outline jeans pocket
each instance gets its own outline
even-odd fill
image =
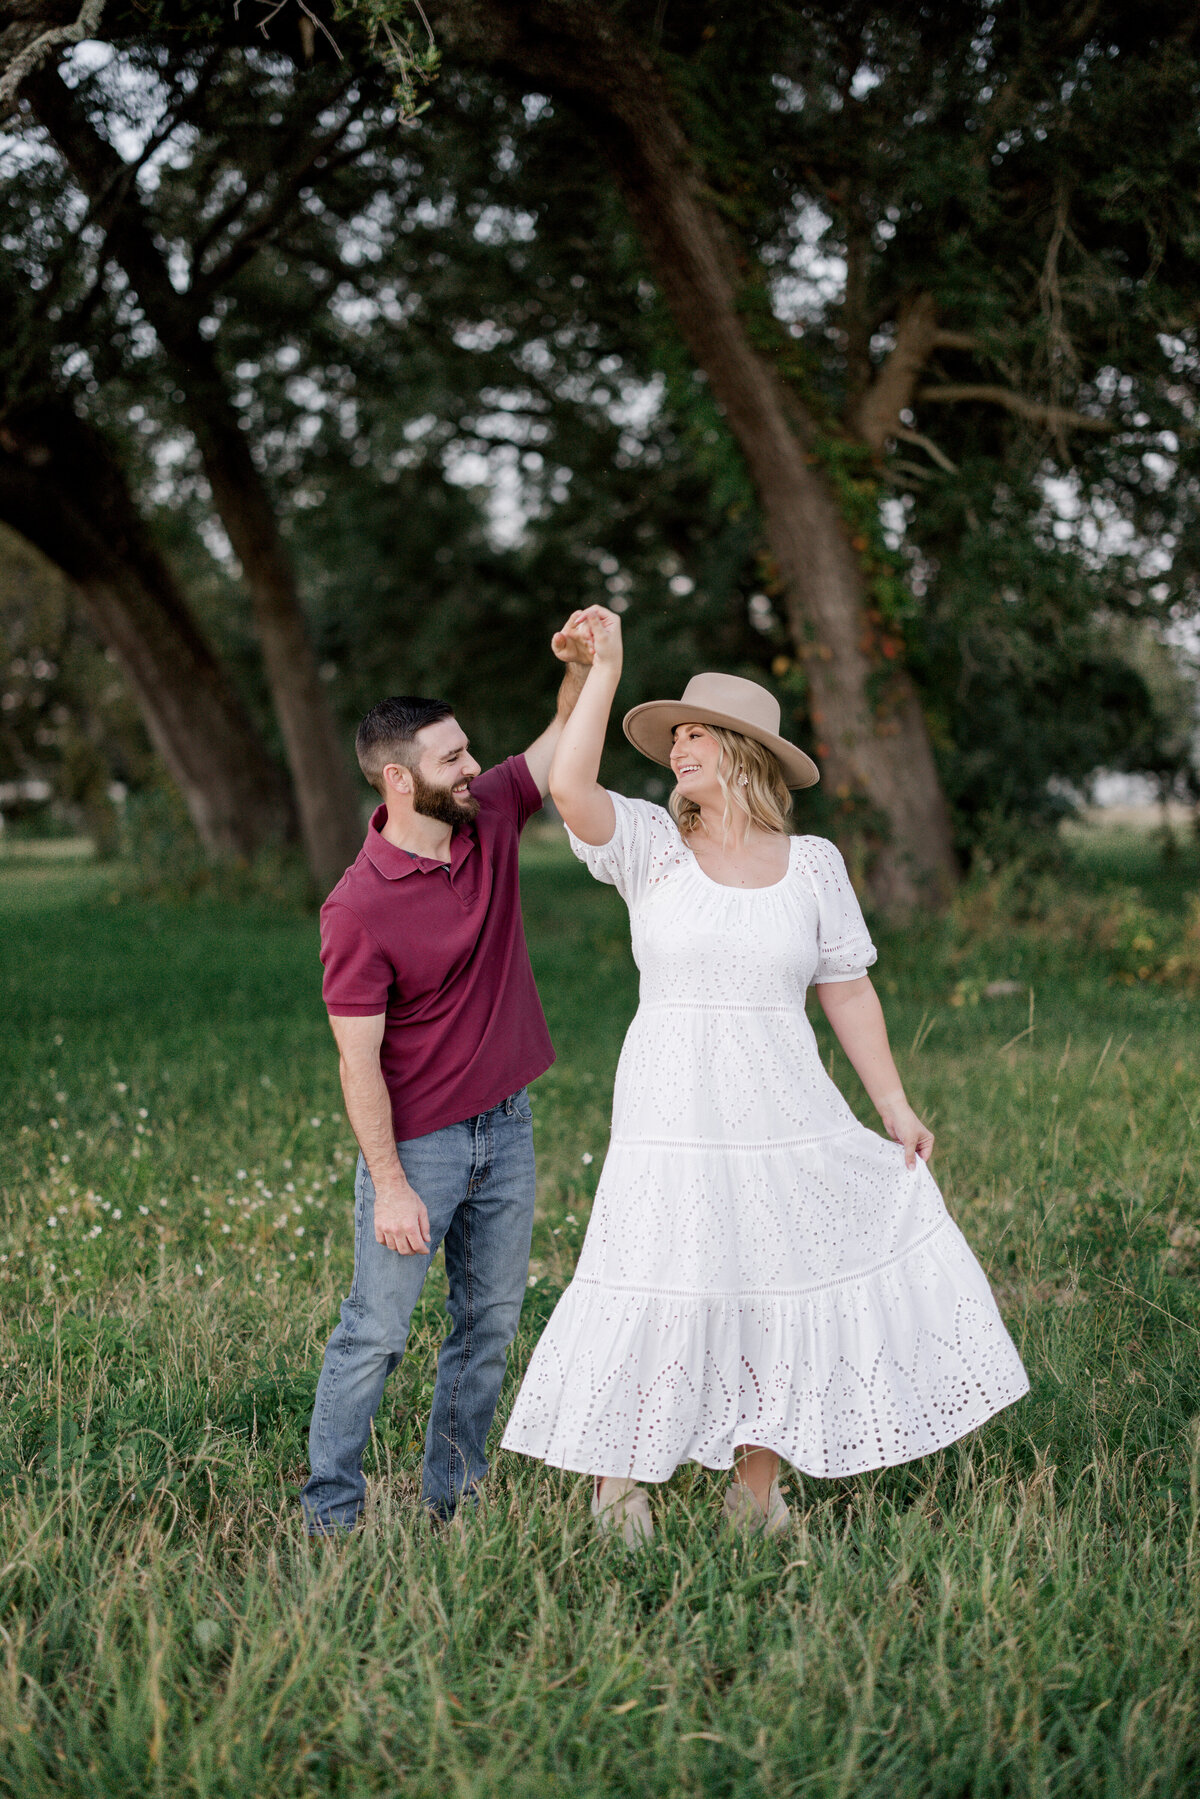
[[[523,1088],[513,1096],[513,1108],[515,1115],[525,1123],[530,1123],[532,1119],[531,1099],[527,1088]]]

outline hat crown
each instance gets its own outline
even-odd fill
[[[780,731],[781,711],[779,702],[766,688],[745,678],[719,673],[701,673],[690,679],[680,700],[681,705],[694,704],[699,708],[740,718],[750,727],[778,736]]]

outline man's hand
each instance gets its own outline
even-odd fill
[[[589,615],[587,611],[575,611],[561,629],[553,634],[551,645],[555,657],[568,665],[574,664],[585,669],[591,665],[593,658],[593,646],[591,632],[587,622]]]
[[[374,1223],[376,1242],[403,1255],[422,1255],[430,1253],[430,1230],[427,1209],[411,1185],[406,1184],[386,1194],[376,1193],[374,1204]]]

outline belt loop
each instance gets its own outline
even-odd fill
[[[514,1096],[510,1095],[504,1102],[504,1108],[506,1115],[511,1116],[514,1110]]]

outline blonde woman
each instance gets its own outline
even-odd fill
[[[1028,1390],[1026,1376],[979,1266],[949,1215],[927,1166],[935,1139],[907,1102],[867,969],[877,958],[839,852],[823,838],[789,835],[790,790],[818,780],[816,765],[778,734],[779,704],[756,683],[716,674],[696,676],[680,701],[639,705],[623,721],[628,738],[676,779],[669,809],[608,792],[597,782],[603,741],[623,661],[619,618],[593,607],[572,622],[595,658],[554,757],[549,784],[578,856],[626,899],[642,987],[616,1077],[611,1141],[577,1270],[537,1345],[503,1439],[505,1447],[593,1476],[592,1516],[632,1547],[654,1534],[644,1482],[663,1482],[685,1459],[734,1472],[723,1506],[733,1525],[774,1535],[789,1525],[777,1478],[781,1457],[811,1476],[843,1476],[907,1461],[958,1440]],[[803,1004],[810,985],[879,1114],[887,1138],[861,1126],[823,1068]]]

